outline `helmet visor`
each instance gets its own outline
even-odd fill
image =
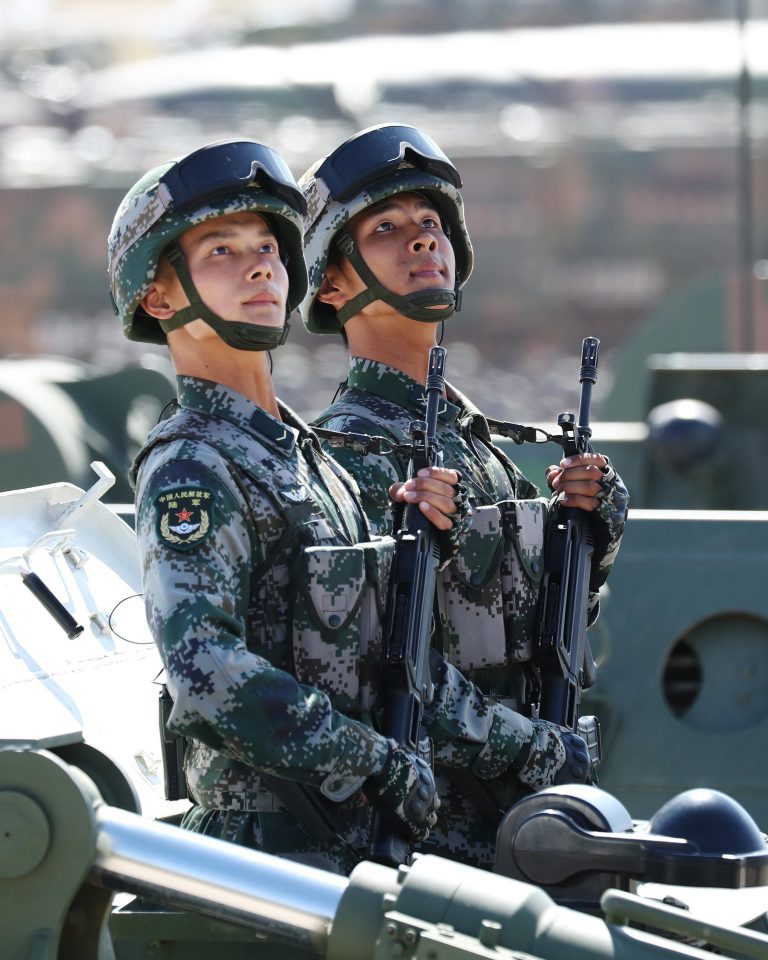
[[[271,148],[255,141],[241,141],[233,140],[214,143],[203,147],[176,163],[159,179],[158,193],[166,209],[181,211],[195,208],[241,191],[253,184],[257,184],[268,193],[283,201],[303,216],[306,212],[306,203],[285,161]]]
[[[419,168],[451,183],[459,189],[462,185],[459,173],[446,155],[430,137],[412,126],[389,124],[364,130],[346,141],[324,160],[315,173],[316,180],[322,180],[328,190],[330,199],[341,202],[351,199],[369,184],[387,173],[396,169],[404,161],[410,162]]]

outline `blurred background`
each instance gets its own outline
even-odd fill
[[[0,460],[15,464],[11,478],[0,471],[0,489],[41,481],[24,469],[24,457],[41,429],[57,448],[49,480],[100,449],[106,462],[126,463],[173,392],[163,351],[125,342],[107,299],[105,239],[117,204],[129,186],[150,166],[213,140],[238,136],[260,139],[280,149],[298,177],[313,160],[364,126],[392,121],[416,124],[430,133],[460,167],[477,263],[460,313],[445,326],[450,379],[497,419],[555,424],[557,413],[575,404],[581,339],[592,334],[603,343],[594,412],[604,420],[641,420],[646,412],[646,358],[672,350],[751,353],[768,350],[766,307],[768,192],[764,160],[768,134],[768,0],[420,0],[79,0],[0,0],[0,355]],[[287,346],[273,355],[279,394],[307,418],[328,404],[347,366],[340,340],[310,336],[295,323]]]

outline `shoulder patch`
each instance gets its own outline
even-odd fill
[[[210,489],[198,487],[181,487],[161,492],[155,499],[154,505],[157,531],[160,540],[175,550],[189,550],[200,544],[214,530],[214,495]]]

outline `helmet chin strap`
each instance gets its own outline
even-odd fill
[[[259,324],[251,324],[234,321],[226,321],[215,313],[202,301],[192,279],[188,264],[179,243],[175,242],[167,248],[166,255],[176,272],[190,305],[179,310],[169,319],[159,321],[161,327],[166,334],[196,319],[201,319],[211,326],[222,340],[235,349],[255,351],[268,351],[284,343],[289,331],[287,319],[280,328]]]
[[[404,295],[396,294],[382,285],[364,260],[351,235],[345,230],[341,230],[336,237],[337,246],[348,259],[367,288],[357,295],[337,311],[337,318],[341,326],[370,303],[377,300],[383,301],[403,315],[411,319],[424,322],[441,322],[460,309],[461,292],[458,288],[458,279],[453,290],[441,288],[426,290]]]

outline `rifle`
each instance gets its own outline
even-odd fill
[[[397,533],[385,618],[385,644],[382,676],[383,704],[381,732],[413,753],[418,752],[419,730],[424,704],[432,689],[429,667],[433,605],[440,550],[435,529],[415,504],[406,504],[402,525]],[[430,349],[426,387],[426,420],[410,422],[409,431],[412,437],[409,478],[415,477],[420,468],[442,465],[442,454],[437,437],[437,420],[444,387],[446,348],[435,346]],[[375,815],[370,850],[370,859],[397,867],[406,861],[409,851],[409,840]]]
[[[586,740],[594,769],[600,758],[600,730],[597,716],[578,717],[582,691],[593,684],[596,671],[587,636],[587,604],[594,537],[590,515],[579,508],[561,508],[547,533],[535,645],[535,656],[540,675],[539,703],[533,714],[576,732]],[[599,339],[588,336],[583,342],[579,379],[581,386],[578,422],[572,413],[561,413],[557,419],[563,437],[557,439],[567,457],[592,451],[590,419],[591,392],[597,378]]]

